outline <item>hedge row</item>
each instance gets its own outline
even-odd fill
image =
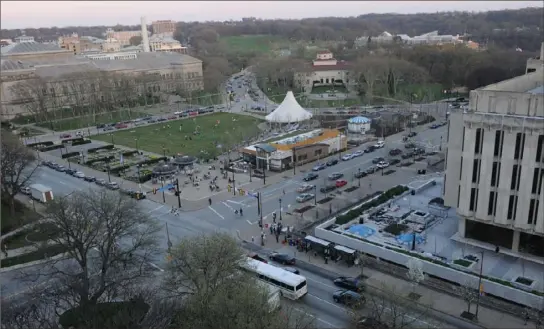
[[[107,161],[114,159],[116,157],[113,155],[108,155],[110,156],[106,156],[89,160],[85,162],[86,165],[90,165],[96,162]]]
[[[67,153],[61,155],[63,156],[61,156],[63,159],[72,157],[76,156],[80,156],[80,152],[69,152]]]
[[[41,152],[45,152],[54,150],[58,149],[65,148],[65,145],[61,144],[56,144],[58,145],[53,145],[41,148],[40,150]]]
[[[26,263],[45,259],[47,257],[52,257],[63,253],[67,251],[66,247],[59,244],[51,245],[44,248],[39,249],[35,251],[3,259],[0,262],[2,268],[10,267],[12,266]]]
[[[65,139],[61,141],[61,143],[66,144],[72,142],[72,146],[74,142],[79,142],[84,140],[84,138],[82,137],[76,137],[78,138]]]
[[[50,146],[54,144],[54,142],[52,141],[43,141],[45,142],[40,142],[27,144],[27,147],[33,147],[46,146]]]
[[[130,150],[132,151],[128,151],[122,152],[123,157],[124,156],[131,156],[135,154],[139,154],[139,152],[135,150]]]
[[[72,142],[72,146],[81,145],[92,143],[92,141],[90,140],[80,140],[82,141],[78,141]]]
[[[111,145],[100,146],[102,147],[91,148],[86,151],[89,153],[94,153],[100,150],[106,150],[113,149],[114,147],[114,145],[110,144]]]
[[[400,195],[408,190],[408,187],[402,185],[398,185],[392,188],[380,195],[377,199],[370,202],[364,204],[357,208],[351,210],[345,214],[336,217],[336,224],[341,225],[347,223],[352,220],[362,215],[366,211],[371,208],[378,206],[399,195]]]

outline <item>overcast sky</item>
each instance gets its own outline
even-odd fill
[[[265,1],[261,2],[251,1],[181,1],[177,2],[167,1],[10,1],[1,1],[1,28],[6,29],[73,26],[84,26],[99,25],[112,26],[117,24],[136,25],[140,23],[140,17],[145,15],[149,24],[152,20],[169,19],[177,21],[236,20],[245,17],[254,17],[266,19],[289,18],[295,19],[311,17],[336,16],[344,17],[372,13],[407,13],[449,11],[482,11],[506,9],[517,9],[527,7],[543,7],[543,1],[367,1]]]

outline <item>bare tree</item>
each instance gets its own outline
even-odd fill
[[[388,60],[389,74],[389,86],[391,96],[395,96],[398,90],[398,86],[401,82],[408,83],[419,83],[423,82],[427,80],[428,76],[427,72],[422,68],[413,63],[407,62],[409,61],[393,58]]]
[[[75,192],[65,197],[54,200],[46,210],[46,218],[59,229],[59,234],[50,240],[66,251],[67,259],[51,259],[43,265],[39,272],[23,272],[21,278],[28,281],[46,280],[50,283],[42,288],[32,291],[30,295],[39,296],[40,302],[57,310],[65,310],[80,307],[93,307],[99,303],[128,299],[133,292],[153,274],[148,264],[158,251],[156,236],[159,227],[146,214],[140,210],[135,201],[115,192],[103,190],[93,191]]]
[[[405,298],[393,287],[383,285],[381,289],[374,292],[365,294],[366,300],[366,308],[371,311],[371,316],[376,320],[392,328],[405,328],[414,326],[424,322],[423,318],[427,315],[431,305],[414,305],[413,300]],[[368,310],[351,310],[351,314],[356,322],[368,313]]]
[[[415,294],[415,289],[419,283],[425,279],[425,274],[423,270],[423,263],[418,259],[411,257],[413,258],[410,258],[407,264],[408,269],[407,276],[410,281],[411,281],[413,287],[413,291]]]
[[[528,314],[528,319],[534,323],[535,327],[535,329],[544,329],[544,300],[541,304],[540,309],[534,308],[529,309]]]
[[[456,289],[459,294],[463,300],[467,303],[467,312],[471,314],[471,305],[477,300],[478,294],[478,290],[474,287],[472,285],[468,280],[465,284],[460,286]]]
[[[46,81],[43,79],[38,77],[38,78],[24,80],[9,87],[11,93],[14,97],[14,101],[21,104],[24,109],[30,114],[35,115],[40,120],[47,121],[49,108],[48,103],[49,99]]]
[[[282,306],[281,315],[271,311],[268,292],[257,283],[257,279],[253,274],[240,270],[240,266],[247,258],[235,239],[229,235],[220,233],[211,235],[194,237],[185,239],[172,249],[170,254],[164,282],[164,289],[168,295],[183,300],[183,306],[174,320],[175,328],[217,328],[238,329],[291,327],[292,328],[306,328],[312,325],[314,319],[303,312],[298,313],[286,305]]]
[[[38,165],[35,162],[35,156],[32,150],[23,145],[17,136],[3,129],[1,131],[1,146],[2,150],[1,155],[0,169],[2,190],[2,198],[6,198],[9,202],[11,215],[15,215],[15,195],[20,192],[20,187],[29,182]]]
[[[130,45],[135,46],[140,45],[142,42],[142,36],[134,36],[129,39],[129,41]]]
[[[364,57],[357,60],[354,64],[353,69],[355,76],[359,83],[359,87],[365,86],[367,88],[364,89],[365,93],[370,100],[374,94],[374,90],[376,83],[382,83],[386,82],[387,77],[389,70],[388,63],[386,59],[379,57],[371,56],[373,57]]]

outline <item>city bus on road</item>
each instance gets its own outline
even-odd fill
[[[267,283],[280,289],[281,295],[292,300],[296,300],[307,294],[307,285],[306,278],[275,266],[261,262],[251,258],[247,257],[247,262],[242,264],[242,268],[257,275],[257,278]]]

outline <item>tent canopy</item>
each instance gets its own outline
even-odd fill
[[[288,123],[304,121],[312,118],[312,114],[301,107],[296,100],[292,92],[293,91],[289,91],[286,96],[282,103],[271,113],[266,116],[266,120],[270,122],[283,123]]]

